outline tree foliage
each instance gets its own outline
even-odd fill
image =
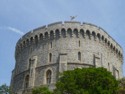
[[[118,84],[118,83],[115,78],[114,78],[110,72],[109,72],[104,68],[84,68],[80,69],[76,68],[78,69],[66,71],[62,73],[57,83],[56,84],[56,89],[54,90],[54,94],[117,94]]]
[[[8,94],[10,90],[9,88],[10,87],[5,84],[4,84],[0,86],[0,94]]]
[[[119,84],[120,87],[125,89],[125,78],[120,79],[119,82],[118,80]]]
[[[41,87],[37,87],[32,90],[32,94],[52,94],[52,93],[47,87],[39,86]]]
[[[118,81],[119,83],[119,94],[125,94],[125,78],[123,78]]]

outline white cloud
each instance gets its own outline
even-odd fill
[[[5,30],[10,30],[8,31],[16,33],[20,35],[25,35],[23,34],[25,33],[20,30],[16,28],[9,26],[0,26],[0,29]]]
[[[11,31],[21,35],[25,35],[23,34],[25,33],[15,28],[11,27],[7,27],[7,29],[9,29]]]

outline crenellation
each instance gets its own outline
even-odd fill
[[[44,33],[45,39],[46,37],[49,38],[49,34],[47,32],[45,32],[46,33],[46,35]],[[101,37],[100,33],[97,33],[97,36],[100,39]],[[77,29],[72,30],[72,31],[77,30]],[[24,42],[23,45],[25,45],[25,41]],[[104,36],[102,36],[103,39],[104,39]],[[86,33],[88,30],[86,30]],[[41,32],[40,35],[38,37],[41,35]],[[33,41],[30,39],[31,41]],[[43,38],[43,35],[42,35]],[[67,31],[68,32],[68,30]],[[22,44],[21,45],[22,46]],[[70,28],[69,28],[70,29]],[[52,30],[51,31],[52,31]],[[90,32],[89,32],[90,33]],[[92,32],[93,33],[93,32]],[[90,34],[91,35],[91,34]],[[32,37],[31,37],[32,38]],[[34,38],[34,37],[33,38]],[[110,37],[109,37],[110,38]],[[22,48],[22,47],[21,48]]]
[[[33,29],[32,31],[29,32],[35,31],[34,32],[42,29],[46,29],[47,27],[45,24],[44,26],[36,28],[37,29]]]
[[[81,22],[75,21],[64,21],[64,24],[73,24],[71,23],[81,25]]]
[[[60,22],[56,22],[54,23],[48,24],[48,27],[50,27],[60,24],[62,25],[62,21],[58,21]]]

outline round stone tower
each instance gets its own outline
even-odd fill
[[[64,23],[62,22],[58,22],[50,24],[47,26],[43,26],[35,29],[29,32],[22,37],[17,43],[15,52],[15,56],[16,62],[15,67],[12,73],[12,78],[11,83],[12,91],[17,94],[25,94],[30,91],[33,87],[43,85],[48,85],[49,89],[54,89],[54,85],[58,79],[59,73],[68,70],[73,70],[74,68],[91,67],[103,67],[105,68],[113,74],[116,78],[117,79],[122,78],[123,74],[122,72],[123,58],[123,51],[120,45],[106,32],[101,28],[95,25],[87,23],[83,23],[72,21],[65,21]]]

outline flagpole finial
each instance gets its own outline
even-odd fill
[[[70,20],[72,21],[78,16],[70,16]]]

